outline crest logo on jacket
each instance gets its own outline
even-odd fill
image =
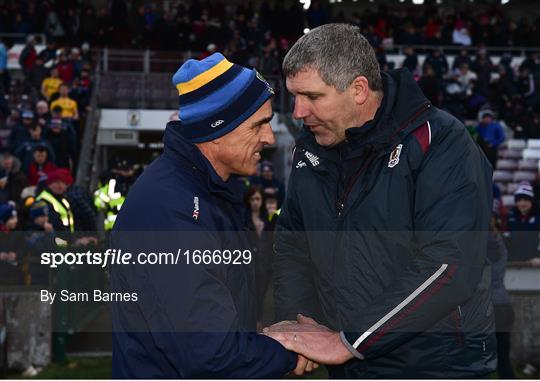
[[[400,144],[391,152],[389,160],[388,167],[391,168],[395,167],[399,162],[400,158],[400,154],[402,149],[402,144]]]
[[[199,214],[200,214],[199,209],[199,198],[195,196],[193,200],[194,204],[194,208],[192,216],[194,220],[198,220]]]

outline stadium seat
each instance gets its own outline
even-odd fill
[[[523,149],[527,147],[527,143],[525,140],[521,139],[509,139],[507,143],[507,147],[510,149]]]
[[[521,170],[537,171],[538,167],[538,161],[536,160],[519,160],[518,165],[518,169]]]
[[[508,171],[499,170],[495,170],[493,173],[493,181],[498,182],[509,182],[513,180],[513,176],[512,172]]]
[[[518,168],[518,163],[516,160],[508,159],[499,159],[497,162],[496,167],[497,165],[497,169],[504,170],[514,170]]]
[[[535,180],[536,176],[536,172],[526,171],[516,171],[513,176],[513,180],[514,182],[527,181],[531,182]]]
[[[505,150],[499,151],[499,157],[506,159],[521,159],[523,156],[523,151],[520,149],[507,149]]]
[[[540,149],[540,139],[529,139],[527,143],[527,148],[531,148]]]
[[[540,149],[534,149],[528,148],[523,151],[523,159],[540,159]]]

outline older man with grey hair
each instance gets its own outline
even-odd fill
[[[287,88],[295,97],[293,117],[303,121],[304,129],[297,141],[288,191],[276,230],[274,273],[276,314],[281,323],[265,329],[266,333],[305,358],[305,369],[310,370],[315,362],[327,364],[332,378],[480,378],[494,371],[496,363],[496,346],[489,290],[489,269],[486,265],[486,242],[491,210],[491,167],[460,121],[431,105],[407,69],[381,73],[373,49],[355,26],[343,24],[328,24],[314,29],[298,40],[285,57],[283,67]]]

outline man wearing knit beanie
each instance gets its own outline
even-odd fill
[[[232,63],[218,52],[201,60],[187,60],[174,75],[172,82],[179,94],[179,120],[168,122],[164,135],[164,153],[150,165],[136,181],[118,215],[111,236],[112,248],[132,252],[176,252],[182,247],[182,258],[174,265],[153,265],[136,263],[111,266],[111,291],[119,293],[137,293],[137,303],[112,303],[113,339],[113,378],[277,378],[294,369],[298,356],[284,349],[277,341],[256,333],[256,307],[253,264],[247,238],[243,230],[242,184],[236,177],[254,175],[264,147],[275,142],[270,123],[273,115],[270,99],[275,92],[256,71]],[[246,256],[241,264],[233,265],[224,250],[245,252]],[[190,252],[213,253],[202,262]]]

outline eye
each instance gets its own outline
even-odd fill
[[[312,101],[316,100],[320,97],[317,95],[307,95],[307,98]]]

